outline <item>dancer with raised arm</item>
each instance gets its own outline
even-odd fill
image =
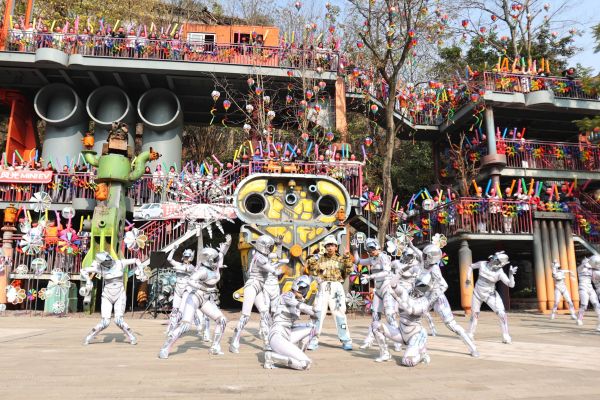
[[[552,277],[553,275],[555,289],[554,294],[555,301],[550,318],[551,320],[555,319],[556,314],[561,297],[567,302],[570,312],[572,320],[577,320],[575,313],[574,305],[569,294],[565,281],[566,274],[574,274],[568,270],[561,269],[559,261],[555,259],[552,264]],[[575,280],[573,276],[570,276],[571,280]]]

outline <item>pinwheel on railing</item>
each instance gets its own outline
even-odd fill
[[[360,201],[360,206],[365,210],[373,213],[378,212],[381,202],[381,197],[377,194],[371,191],[367,191],[362,194]]]

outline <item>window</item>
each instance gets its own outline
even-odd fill
[[[211,52],[214,50],[214,46],[216,41],[216,34],[212,33],[194,32],[189,32],[187,38],[188,42],[190,42],[194,49],[201,51]]]

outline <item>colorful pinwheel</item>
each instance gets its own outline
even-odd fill
[[[360,199],[360,206],[365,210],[369,212],[377,212],[381,200],[380,196],[371,191],[368,191],[363,193]]]
[[[29,289],[27,292],[27,300],[30,301],[34,301],[37,297],[38,293],[37,290],[33,289]]]
[[[126,246],[129,250],[136,251],[144,248],[148,238],[143,232],[136,228],[132,228],[132,229],[125,233],[124,242]]]
[[[28,255],[35,255],[39,254],[42,250],[44,246],[44,242],[43,237],[41,233],[41,227],[35,227],[25,234],[19,242],[19,246],[22,252]]]
[[[47,299],[46,298],[46,288],[43,288],[39,290],[38,295],[38,299],[43,300]]]
[[[46,212],[44,211],[48,210],[52,202],[51,198],[49,194],[45,192],[35,192],[29,200],[31,204],[30,205],[31,209],[39,213]]]

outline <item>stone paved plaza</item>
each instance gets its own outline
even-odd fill
[[[169,360],[156,359],[164,339],[165,319],[138,319],[139,313],[125,318],[138,336],[139,344],[134,347],[125,342],[122,332],[113,324],[86,348],[81,344],[84,337],[98,321],[99,314],[92,316],[72,315],[66,318],[0,315],[0,391],[3,399],[153,399],[176,398],[217,399],[381,399],[545,399],[600,399],[600,333],[595,333],[596,317],[588,311],[584,326],[579,328],[567,315],[560,315],[555,322],[540,314],[510,313],[508,317],[514,344],[503,345],[495,314],[484,312],[481,317],[476,339],[482,357],[474,359],[467,354],[464,345],[435,318],[440,336],[429,339],[431,364],[408,369],[399,365],[400,353],[394,353],[394,360],[382,364],[374,363],[378,348],[362,351],[357,348],[366,332],[369,319],[365,316],[350,316],[349,323],[355,343],[353,352],[343,352],[338,343],[332,318],[327,316],[320,349],[309,354],[314,363],[311,371],[303,372],[284,369],[266,370],[262,368],[262,352],[257,338],[258,314],[253,314],[248,333],[243,336],[241,353],[210,356],[204,343],[190,333],[178,342]],[[225,350],[239,313],[228,313],[229,325],[223,342]],[[466,328],[468,320],[460,314],[456,320]]]

